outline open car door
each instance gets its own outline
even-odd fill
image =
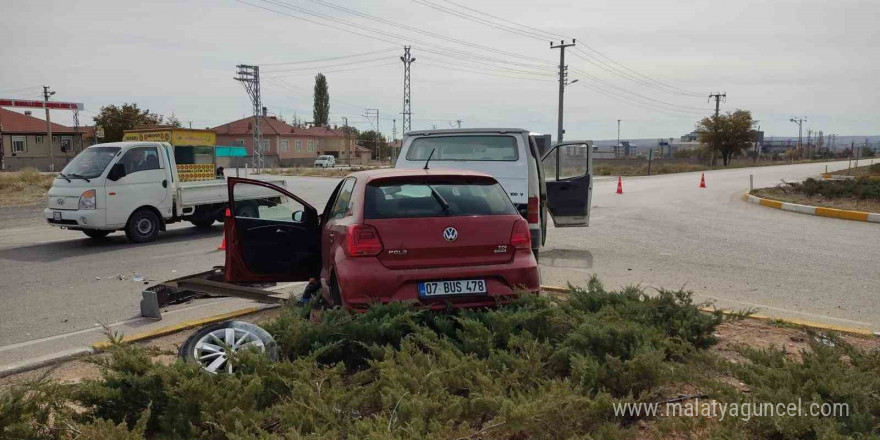
[[[546,184],[547,206],[556,227],[584,227],[589,226],[589,218],[592,187],[592,147],[585,141],[570,141],[555,145],[542,157],[542,165]]]
[[[310,278],[319,276],[321,263],[319,218],[316,209],[298,197],[277,186],[257,180],[229,177],[228,182],[228,191],[230,215],[225,219],[224,228],[226,241],[225,278],[226,282],[306,281]]]

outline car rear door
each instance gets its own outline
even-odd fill
[[[542,165],[545,179],[547,198],[547,206],[556,227],[584,227],[589,226],[589,218],[592,187],[592,167],[591,146],[585,141],[572,141],[555,145],[542,157]]]
[[[321,261],[320,238],[320,221],[316,209],[295,195],[279,187],[266,182],[249,179],[231,177],[227,179],[230,215],[226,218],[224,227],[226,243],[225,278],[226,282],[306,281],[319,275]]]

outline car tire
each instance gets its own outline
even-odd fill
[[[101,230],[86,229],[81,231],[90,238],[95,239],[101,239],[106,237],[113,231]]]
[[[329,289],[332,303],[332,307],[343,307],[342,300],[341,290],[338,283],[335,273],[332,273],[331,277]]]
[[[152,211],[148,209],[141,209],[131,215],[126,226],[125,232],[128,239],[136,243],[144,243],[154,241],[158,235],[161,224],[157,215]]]
[[[201,229],[205,229],[209,228],[214,224],[215,220],[216,219],[210,218],[206,219],[200,219],[196,220],[194,219],[189,221],[194,225],[194,226]]]
[[[225,321],[203,327],[191,335],[179,349],[178,356],[186,362],[199,364],[202,369],[213,374],[220,372],[225,373],[231,373],[235,370],[235,366],[229,362],[226,353],[229,351],[234,352],[252,346],[264,353],[267,358],[274,361],[278,358],[277,346],[273,337],[259,326],[241,321]]]

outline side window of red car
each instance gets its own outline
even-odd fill
[[[329,219],[333,219],[345,217],[348,213],[350,208],[352,194],[355,182],[355,178],[347,178],[337,196],[333,207],[330,213]]]

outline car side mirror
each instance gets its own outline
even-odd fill
[[[107,179],[113,181],[117,181],[122,178],[127,174],[124,164],[120,163],[115,163],[108,174]]]
[[[305,218],[305,213],[302,209],[293,213],[292,214],[292,220],[295,222],[303,222],[304,216]]]

